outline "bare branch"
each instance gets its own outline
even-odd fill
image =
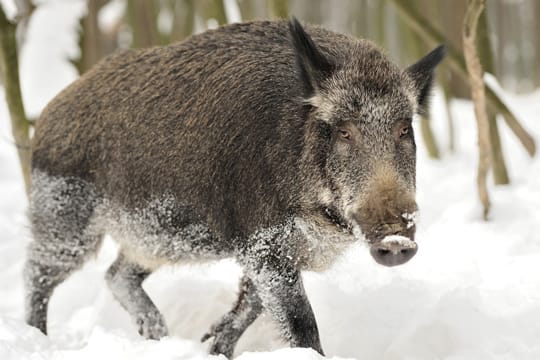
[[[485,0],[469,0],[462,31],[463,47],[466,64],[469,75],[471,91],[478,130],[479,160],[477,178],[477,183],[480,200],[484,208],[483,215],[486,220],[489,212],[490,204],[487,186],[487,175],[490,165],[490,150],[491,148],[488,117],[486,107],[485,88],[483,78],[483,70],[480,62],[476,45],[478,19],[485,6]]]

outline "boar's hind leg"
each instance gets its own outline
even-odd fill
[[[262,311],[262,304],[253,283],[248,277],[244,276],[241,280],[238,298],[233,308],[211,327],[208,333],[203,336],[201,340],[203,342],[212,337],[213,339],[210,349],[210,354],[222,354],[229,358],[232,356],[236,343],[245,330],[249,327]]]
[[[150,275],[151,271],[147,270],[136,264],[131,262],[120,253],[115,261],[110,267],[107,272],[106,277],[107,282],[115,298],[130,315],[137,325],[139,334],[149,339],[159,339],[167,335],[168,331],[162,315],[142,287],[142,282]]]
[[[75,178],[49,177],[39,173],[33,173],[33,182],[29,212],[33,240],[29,246],[24,270],[26,319],[27,323],[47,334],[47,312],[49,300],[56,286],[62,282],[73,272],[81,267],[87,259],[97,252],[102,238],[100,231],[90,226],[91,221],[98,198],[90,186],[84,182]]]
[[[305,293],[300,272],[294,268],[291,264],[282,263],[283,258],[279,260],[272,259],[268,261],[263,260],[263,264],[260,264],[250,277],[253,279],[264,308],[268,311],[279,324],[282,334],[292,347],[312,348],[324,356],[320,342],[317,324],[310,304]]]

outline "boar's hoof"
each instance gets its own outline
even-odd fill
[[[223,326],[215,326],[207,333],[201,338],[201,342],[204,342],[211,338],[212,338],[209,350],[210,355],[217,355],[221,354],[230,359],[233,355],[234,347],[239,336],[235,332],[232,326],[226,326],[226,324],[220,324]]]
[[[168,335],[168,331],[163,318],[159,313],[154,314],[150,313],[139,316],[136,321],[138,327],[138,331],[140,335],[147,339],[158,340]]]
[[[386,237],[381,241],[371,245],[370,253],[377,263],[386,266],[395,266],[403,264],[410,260],[417,252],[418,248],[416,242],[413,241],[405,237],[397,235],[392,235]]]

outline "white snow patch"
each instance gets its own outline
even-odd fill
[[[59,92],[78,77],[77,69],[68,61],[78,57],[80,53],[78,46],[78,36],[79,20],[86,12],[86,0],[71,0],[69,1],[49,1],[41,3],[32,14],[28,26],[27,40],[23,45],[20,52],[21,85],[26,112],[33,118],[37,117],[45,105]]]
[[[389,235],[382,239],[380,243],[384,245],[392,246],[393,245],[398,245],[402,247],[412,248],[416,248],[417,244],[413,241],[406,237],[398,235]]]
[[[409,229],[416,225],[418,216],[418,212],[416,211],[412,213],[410,213],[406,212],[402,214],[401,213],[402,218],[406,220],[407,222],[407,229]]]

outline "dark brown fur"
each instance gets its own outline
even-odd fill
[[[164,193],[171,193],[195,207],[194,211],[211,224],[213,229],[227,238],[248,235],[257,228],[274,224],[286,213],[297,207],[303,178],[300,161],[304,143],[305,109],[302,105],[303,85],[290,79],[296,79],[294,51],[290,44],[286,23],[262,22],[247,24],[237,24],[195,36],[188,42],[160,48],[124,51],[106,59],[65,90],[48,105],[38,123],[34,140],[33,168],[41,169],[52,175],[73,175],[95,184],[99,192],[129,207],[136,206]],[[328,41],[330,33],[320,28],[313,28],[314,38],[322,48],[331,46]],[[344,36],[331,35],[334,48],[337,40],[344,49],[357,41]]]

